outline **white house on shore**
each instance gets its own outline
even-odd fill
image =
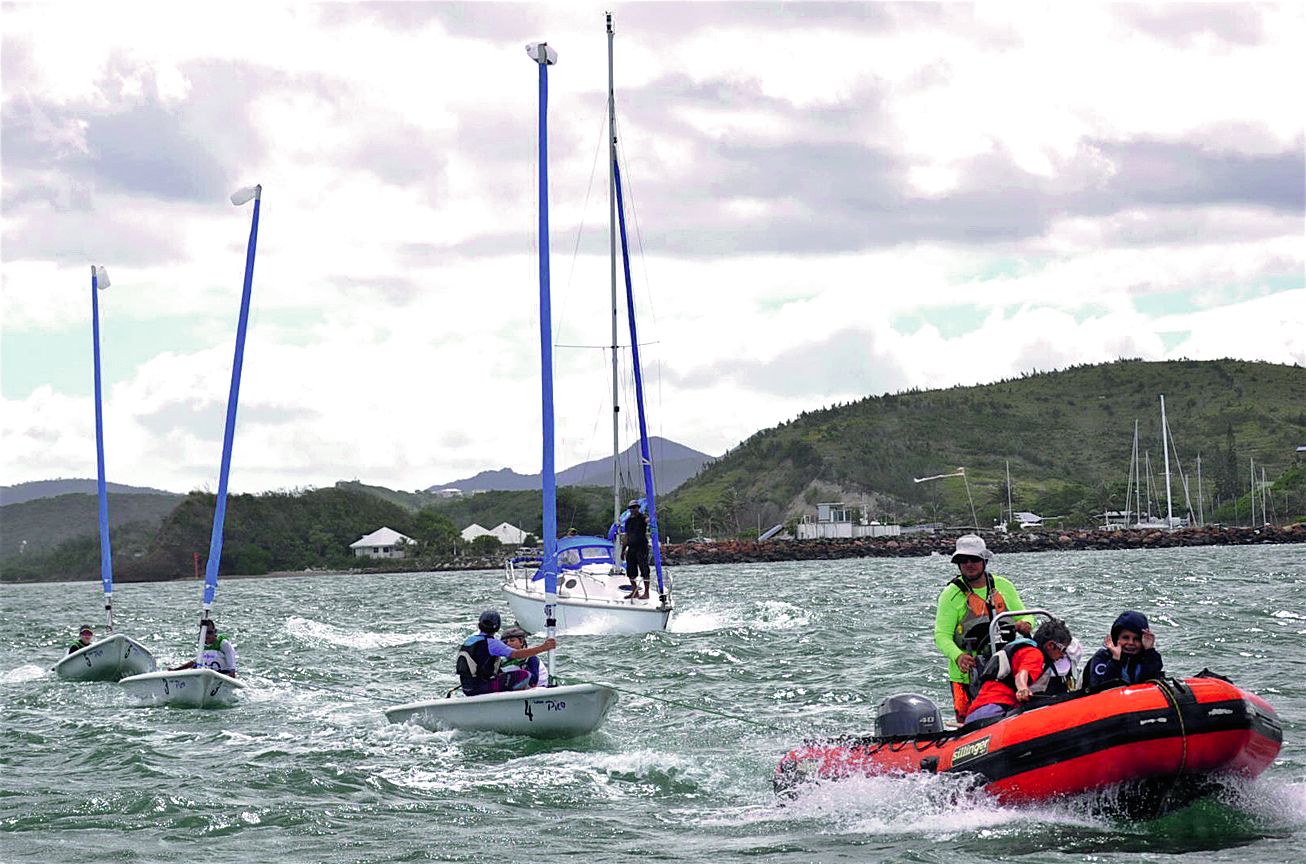
[[[461,531],[460,535],[463,541],[469,543],[477,537],[489,534],[489,530],[476,523],[472,523]]]
[[[901,525],[887,525],[861,517],[859,521],[853,521],[851,508],[841,502],[826,502],[817,504],[817,512],[815,520],[808,513],[796,527],[798,540],[846,538],[881,537],[899,536],[902,532]]]
[[[522,545],[528,533],[507,522],[503,522],[491,529],[487,529],[475,523],[464,528],[461,533],[462,540],[469,543],[477,537],[489,535],[497,538],[501,544],[515,546]]]
[[[387,558],[405,558],[407,547],[416,543],[416,541],[387,527],[383,527],[350,544],[356,557]]]

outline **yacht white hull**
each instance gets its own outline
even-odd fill
[[[447,698],[401,705],[384,711],[390,723],[412,723],[433,731],[455,730],[470,731],[486,731],[543,738],[569,738],[591,733],[600,725],[617,696],[615,691],[602,685],[580,684],[488,694],[469,698],[458,694]]]
[[[562,634],[634,634],[666,630],[672,611],[671,605],[661,606],[655,598],[648,600],[613,600],[593,598],[560,598],[556,605],[557,633]],[[502,588],[518,624],[530,633],[541,633],[545,631],[544,598],[543,593],[524,590],[516,584],[504,584]]]
[[[166,706],[194,708],[226,707],[234,703],[240,690],[247,686],[233,678],[210,669],[187,669],[178,671],[164,671],[138,675],[122,679],[119,684],[142,706]]]
[[[140,643],[122,634],[113,634],[64,657],[52,669],[62,679],[76,681],[117,681],[123,677],[153,672],[157,665],[150,651]]]

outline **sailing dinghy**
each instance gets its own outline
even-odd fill
[[[548,651],[547,671],[542,671],[540,687],[465,697],[457,687],[443,699],[399,705],[384,712],[390,723],[411,723],[433,730],[489,731],[545,738],[574,737],[590,733],[600,725],[618,695],[612,688],[595,684],[548,686],[549,673],[555,669],[555,651]],[[543,557],[539,568],[546,600],[542,607],[543,626],[548,638],[555,638],[559,579],[554,446],[553,379],[549,261],[547,143],[547,68],[557,62],[557,52],[545,43],[529,44],[525,50],[539,66],[539,278],[543,448]]]
[[[584,536],[563,538],[559,543],[555,572],[561,581],[554,607],[559,633],[634,634],[666,630],[674,608],[670,580],[664,575],[657,515],[654,477],[647,423],[620,170],[618,165],[613,76],[614,29],[611,15],[607,14],[609,86],[608,90],[610,231],[613,388],[613,527],[607,538]],[[619,233],[624,278],[628,329],[632,353],[644,495],[639,504],[647,515],[651,558],[657,581],[657,595],[639,599],[629,588],[636,575],[619,566],[615,537],[624,527],[626,515],[620,504],[618,407],[617,402],[618,309],[616,248]],[[550,604],[545,587],[545,557],[517,557],[507,561],[503,592],[520,625],[534,634],[545,630],[546,609]]]
[[[99,508],[99,533],[101,556],[101,575],[108,636],[67,655],[54,665],[53,670],[59,678],[76,681],[117,681],[125,676],[151,672],[157,667],[150,651],[139,642],[121,633],[113,634],[113,615],[112,604],[113,580],[103,439],[103,423],[98,302],[98,291],[106,289],[110,283],[104,266],[91,266],[91,284],[96,445],[97,449],[97,488]]]
[[[386,710],[385,715],[391,723],[412,723],[431,730],[487,731],[544,738],[569,738],[587,734],[599,726],[616,698],[615,692],[605,687],[587,684],[550,687],[538,687],[523,691],[495,693],[472,697],[461,696],[402,705]]]
[[[240,189],[231,196],[232,205],[240,206],[253,199],[254,205],[248,245],[231,383],[226,418],[218,488],[202,601],[203,605],[196,658],[194,668],[155,672],[125,678],[120,682],[129,695],[140,704],[195,708],[220,707],[232,704],[245,685],[233,677],[204,666],[206,636],[203,622],[209,619],[216,592],[221,555],[232,450],[245,343],[249,314],[261,198],[261,184]]]

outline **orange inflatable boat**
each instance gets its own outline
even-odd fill
[[[992,795],[1007,803],[1036,802],[1118,787],[1151,809],[1170,809],[1208,791],[1222,777],[1256,778],[1276,758],[1282,744],[1282,726],[1270,704],[1221,677],[1205,670],[1194,678],[1155,680],[1090,694],[1079,692],[1046,698],[1017,714],[982,721],[946,731],[932,701],[912,695],[891,698],[899,715],[904,705],[923,703],[911,735],[882,734],[895,724],[877,722],[877,736],[808,742],[784,756],[776,770],[774,782],[777,793],[793,793],[804,781],[840,779],[860,775],[925,772],[973,775]]]

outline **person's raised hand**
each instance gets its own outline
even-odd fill
[[[1142,643],[1144,650],[1149,650],[1153,648],[1155,644],[1155,636],[1150,629],[1143,629],[1141,636]]]
[[[1114,642],[1109,635],[1108,637],[1104,637],[1103,644],[1109,651],[1114,660],[1119,661],[1121,657],[1121,647]]]

